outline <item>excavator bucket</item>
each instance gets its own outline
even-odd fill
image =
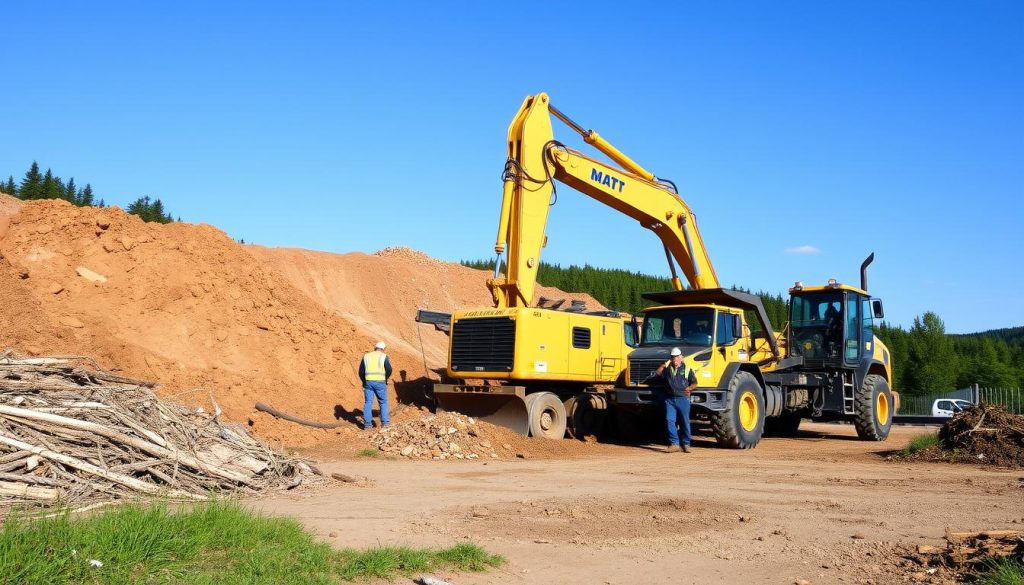
[[[529,418],[525,398],[525,388],[516,386],[479,386],[434,384],[434,395],[438,411],[455,412],[507,428],[524,436],[529,433]]]

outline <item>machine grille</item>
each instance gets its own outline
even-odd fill
[[[451,364],[453,370],[461,372],[479,372],[512,371],[514,356],[516,322],[506,317],[464,318],[454,324],[451,339]]]
[[[630,384],[635,385],[649,383],[647,379],[654,375],[654,371],[665,361],[662,359],[630,359]]]

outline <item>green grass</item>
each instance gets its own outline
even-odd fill
[[[904,455],[912,455],[931,447],[939,445],[940,441],[938,435],[934,433],[926,433],[914,437],[903,450]]]
[[[375,448],[364,448],[357,453],[357,456],[361,457],[372,458],[378,458],[381,456],[381,452]]]
[[[95,583],[112,584],[145,583],[225,584],[244,583],[294,583],[325,584],[371,577],[391,579],[399,575],[453,568],[465,571],[480,571],[503,564],[504,559],[470,543],[440,550],[382,547],[365,550],[334,550],[327,544],[318,542],[294,519],[259,516],[231,502],[215,502],[172,513],[165,505],[127,505],[99,514],[74,519],[68,515],[36,520],[9,516],[0,530],[0,584]],[[90,560],[102,561],[102,567],[92,567]]]
[[[1024,585],[1024,561],[1015,559],[1002,559],[993,562],[979,575],[976,582],[980,585]]]

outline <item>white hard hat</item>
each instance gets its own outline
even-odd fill
[[[382,350],[386,349],[386,345],[384,341],[379,341],[375,344],[374,348],[377,349]]]
[[[677,347],[676,347],[671,350],[670,355],[673,356],[681,356],[682,354],[681,350]]]

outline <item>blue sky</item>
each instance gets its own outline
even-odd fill
[[[210,223],[247,242],[345,252],[405,245],[445,259],[490,257],[496,230],[506,127],[525,95],[546,90],[558,108],[602,135],[656,174],[673,179],[694,211],[722,282],[783,293],[795,280],[857,282],[860,261],[874,250],[869,287],[885,301],[888,320],[907,326],[926,309],[938,312],[952,333],[1024,325],[1024,267],[1024,2],[832,2],[568,3],[544,2],[319,3],[91,2],[8,2],[3,11],[0,174],[18,179],[33,160],[93,189],[109,203],[124,205],[142,194],[160,198],[183,220]],[[544,260],[667,273],[662,249],[653,234],[565,186],[550,217]],[[560,140],[578,145],[568,129],[555,128]]]

